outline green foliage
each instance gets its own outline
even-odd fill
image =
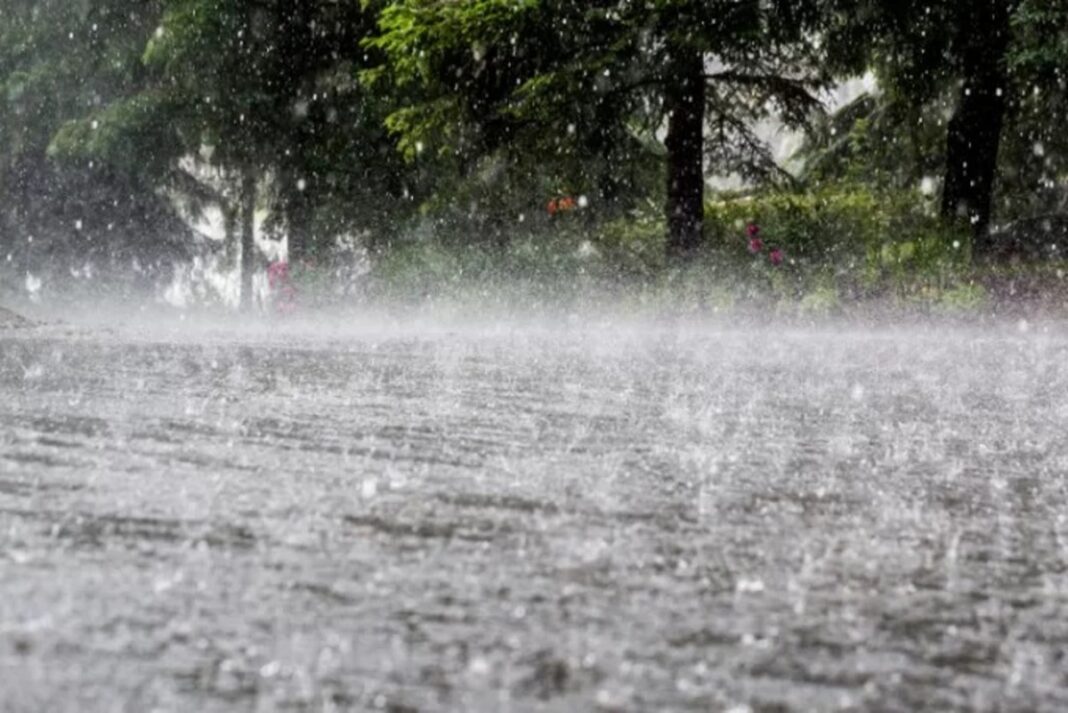
[[[652,210],[645,210],[607,223],[594,233],[592,244],[613,270],[622,276],[647,280],[663,272],[667,266],[665,246],[665,232],[662,220]]]
[[[827,61],[845,75],[873,71],[879,79],[880,93],[844,108],[810,140],[803,154],[807,161],[806,180],[822,181],[859,180],[881,187],[914,188],[926,177],[941,177],[947,170],[946,134],[949,119],[959,107],[968,57],[981,59],[988,53],[983,32],[975,31],[999,3],[914,0],[899,1],[879,0],[831,0],[826,18]],[[1008,0],[1001,5],[1008,11],[1010,39],[1006,56],[994,60],[1006,75],[997,88],[1007,100],[1008,110],[1001,138],[995,205],[998,223],[1064,211],[1068,176],[1068,143],[1059,120],[1068,110],[1068,4],[1046,0]]]
[[[53,137],[48,148],[48,155],[56,159],[88,162],[99,160],[128,175],[141,176],[151,181],[159,181],[171,167],[171,162],[181,155],[186,148],[174,126],[182,107],[175,106],[173,96],[165,92],[145,91],[114,103],[89,117],[69,121],[60,128]]]
[[[529,234],[512,240],[504,247],[469,246],[462,248],[433,239],[407,241],[397,244],[379,254],[375,260],[369,288],[374,294],[400,300],[428,301],[465,297],[510,301],[519,307],[525,299],[543,303],[562,304],[579,298],[582,294],[615,284],[611,268],[588,242],[575,232],[549,230],[537,235]]]
[[[1068,6],[1062,2],[1049,2],[1045,0],[1024,0],[1012,21],[1019,40],[1010,59],[1015,66],[1031,74],[1034,79],[1042,75],[1056,75],[1068,62]]]
[[[83,154],[65,162],[49,150],[57,136],[69,122],[79,122],[100,107],[126,98],[145,86],[140,52],[160,17],[161,3],[154,0],[132,4],[119,0],[0,0],[0,257],[0,270],[30,271],[43,276],[53,272],[68,282],[73,271],[85,275],[84,264],[115,265],[124,281],[158,274],[161,259],[180,256],[190,232],[179,225],[171,211],[141,176],[121,173]]]
[[[873,192],[857,185],[841,185],[807,193],[768,192],[739,196],[727,196],[708,202],[707,247],[693,262],[680,268],[664,260],[662,219],[652,204],[629,216],[593,226],[559,222],[541,223],[500,247],[475,248],[428,237],[405,241],[383,251],[374,262],[374,285],[391,296],[427,300],[462,295],[523,296],[543,302],[578,300],[591,294],[618,294],[620,298],[704,310],[769,310],[809,316],[833,315],[858,298],[886,298],[907,305],[968,309],[983,306],[983,292],[970,278],[968,236],[943,226],[929,200],[908,191]],[[747,225],[759,223],[766,248],[756,256],[749,252]],[[767,251],[773,247],[783,250],[786,260],[780,267],[770,264]]]
[[[1006,133],[1008,140],[1002,150],[1000,199],[1004,216],[1010,220],[1065,212],[1068,206],[1068,137],[1063,129],[1063,118],[1068,111],[1068,3],[1026,0],[1014,17],[1015,42],[1009,58],[1010,67],[1019,89],[1012,113],[1012,125]]]
[[[823,284],[817,283],[802,296],[797,306],[798,312],[803,315],[819,317],[829,316],[840,312],[842,308],[841,296],[833,284]]]
[[[666,97],[679,80],[672,68],[672,48],[682,48],[708,56],[706,155],[716,170],[756,179],[781,176],[767,146],[754,135],[754,123],[776,112],[788,125],[806,124],[817,104],[810,93],[826,79],[814,65],[815,44],[804,29],[812,19],[811,3],[693,2],[618,3],[610,2],[577,3],[553,0],[439,2],[435,0],[397,0],[382,10],[379,35],[364,44],[385,54],[386,64],[363,75],[369,83],[389,80],[411,97],[386,120],[411,160],[428,153],[453,158],[462,177],[488,158],[507,167],[498,180],[523,188],[532,172],[549,182],[588,195],[600,216],[621,215],[661,193],[664,149],[654,137],[665,121]]]
[[[373,234],[383,232],[391,221],[411,211],[415,177],[403,163],[384,123],[390,101],[360,85],[355,74],[370,60],[359,41],[374,28],[375,13],[354,3],[341,4],[325,0],[292,5],[256,6],[234,0],[164,0],[158,27],[142,41],[138,59],[146,78],[137,91],[99,106],[63,127],[51,142],[51,156],[68,160],[99,161],[120,172],[144,175],[150,182],[205,196],[211,192],[178,166],[179,159],[205,161],[235,185],[237,175],[248,170],[273,179],[259,182],[270,189],[260,202],[271,209],[269,228],[278,235],[290,234],[293,254],[299,241],[302,255],[329,249],[334,237],[342,233]],[[212,192],[217,200],[235,201],[236,188]]]
[[[944,260],[955,260],[952,245],[946,243],[946,230],[937,217],[930,201],[918,193],[909,191],[875,191],[870,188],[848,185],[827,187],[806,193],[773,192],[711,202],[707,207],[709,241],[713,248],[741,253],[747,250],[746,226],[751,223],[759,225],[767,246],[779,247],[796,263],[809,266],[827,265],[840,269],[853,269],[861,265],[876,267],[910,262],[923,268]]]
[[[296,258],[323,259],[344,235],[377,254],[380,275],[421,275],[435,284],[476,275],[487,283],[565,279],[680,289],[712,303],[743,299],[796,300],[817,314],[854,295],[915,292],[917,280],[956,303],[971,299],[952,286],[970,257],[970,241],[939,223],[930,198],[917,194],[922,181],[931,193],[948,161],[947,122],[958,111],[969,63],[981,58],[983,9],[1010,7],[1011,41],[1003,65],[1008,108],[998,174],[998,217],[1024,226],[1068,209],[1068,139],[1059,124],[1068,107],[1068,6],[1058,0],[1010,0],[1009,4],[874,0],[657,0],[646,2],[543,0],[310,0],[298,3],[251,3],[240,0],[0,0],[0,257],[18,269],[67,250],[73,255],[150,255],[154,246],[187,238],[164,194],[221,204],[232,228],[239,174],[255,175],[270,234],[304,246]],[[664,209],[670,169],[664,134],[671,106],[681,107],[677,57],[704,58],[704,132],[690,132],[694,158],[703,137],[706,171],[743,177],[750,194],[717,198],[707,204],[706,245],[691,270],[667,264]],[[786,176],[754,127],[771,117],[808,131],[802,176]],[[816,111],[812,94],[831,80],[871,71],[879,88],[827,118]],[[784,249],[788,263],[779,270],[747,252],[743,226],[760,222],[766,241]],[[545,204],[560,196],[583,197],[587,209],[550,218]]]
[[[941,174],[945,159],[945,126],[938,119],[934,120],[907,100],[888,94],[865,93],[836,112],[816,123],[801,149],[793,158],[802,162],[801,184],[812,187],[845,183],[868,186],[878,190],[915,190],[928,180]]]
[[[986,290],[980,285],[971,282],[951,287],[938,294],[936,304],[941,310],[960,313],[975,313],[988,305],[988,296]]]
[[[139,84],[141,76],[139,58],[141,45],[159,16],[159,1],[142,2],[132,9],[123,0],[99,0],[76,2],[65,0],[0,0],[0,97],[7,101],[0,101],[0,145],[5,149],[1,154],[6,160],[39,159],[59,126],[67,120],[84,115],[86,109],[124,95]]]
[[[768,192],[724,197],[709,202],[706,208],[706,248],[702,269],[712,280],[733,285],[732,290],[745,299],[798,304],[802,311],[828,311],[842,300],[886,296],[906,297],[928,288],[938,291],[960,279],[970,260],[968,235],[942,224],[930,200],[913,191],[890,190],[876,191],[857,184],[841,184],[804,192]],[[759,226],[763,249],[755,255],[750,252],[749,224]],[[781,250],[785,260],[781,266],[772,266],[769,256],[773,249]]]

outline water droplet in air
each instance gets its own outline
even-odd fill
[[[736,585],[736,591],[739,593],[761,593],[765,591],[765,585],[763,581],[755,579],[746,579],[739,579]]]
[[[279,662],[275,661],[272,661],[262,666],[259,672],[262,678],[272,678],[278,675],[281,670],[281,666]]]
[[[371,478],[363,480],[361,487],[361,496],[365,499],[373,498],[377,495],[378,485],[376,480]]]

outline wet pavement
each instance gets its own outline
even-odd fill
[[[54,327],[0,331],[0,711],[655,711],[1068,711],[1068,328],[991,326],[760,328],[607,321],[559,326],[365,327],[348,330],[128,328],[103,332]]]

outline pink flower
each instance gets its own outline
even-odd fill
[[[281,315],[288,315],[295,311],[297,304],[297,291],[291,280],[291,276],[288,263],[284,261],[277,261],[270,264],[267,269],[267,275],[271,296],[271,301],[276,312]]]
[[[754,223],[750,223],[747,227],[747,234],[750,238],[755,239],[759,237],[760,231],[760,226]]]
[[[773,248],[769,253],[769,260],[773,266],[780,266],[784,261],[784,253],[778,248]]]
[[[288,282],[289,274],[289,266],[287,262],[281,261],[277,261],[272,263],[268,266],[267,273],[269,285],[272,289],[280,285]]]
[[[748,247],[750,253],[754,255],[758,254],[763,251],[764,247],[763,241],[758,237],[754,237],[750,239]]]

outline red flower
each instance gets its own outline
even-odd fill
[[[754,223],[750,223],[747,227],[747,233],[749,237],[754,239],[759,237],[760,231],[760,227]]]
[[[778,248],[773,248],[769,253],[769,260],[773,266],[780,266],[784,261],[784,253]]]
[[[559,200],[559,206],[561,211],[570,211],[574,210],[576,206],[576,202],[574,198],[570,196],[566,196]]]
[[[559,205],[557,199],[551,199],[548,204],[547,209],[550,216],[555,216],[559,209]]]
[[[751,254],[755,255],[763,251],[764,247],[763,241],[758,237],[754,237],[750,239],[748,249]]]

